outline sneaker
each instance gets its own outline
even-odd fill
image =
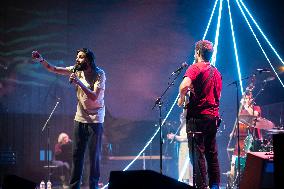
[[[212,184],[210,188],[211,189],[219,189],[219,185],[217,184]]]

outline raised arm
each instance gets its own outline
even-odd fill
[[[33,51],[32,54],[32,60],[36,62],[38,62],[43,65],[44,68],[50,72],[52,72],[57,74],[66,75],[70,75],[72,73],[70,69],[69,71],[68,69],[64,67],[60,67],[54,66],[47,62],[38,51]]]

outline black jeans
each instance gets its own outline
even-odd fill
[[[70,182],[70,189],[79,189],[80,187],[82,176],[83,171],[84,159],[86,148],[88,145],[90,162],[89,187],[91,189],[98,189],[98,183],[100,175],[100,168],[101,142],[103,130],[103,123],[82,123],[75,121],[74,124],[74,131],[72,151],[73,156],[72,167]]]
[[[218,158],[218,154],[216,140],[216,136],[218,124],[218,118],[188,118],[187,121],[187,133],[192,132],[201,132],[201,134],[195,134],[194,140],[195,162],[192,162],[192,166],[194,163],[196,176],[196,180],[197,187],[202,189],[207,187],[207,175],[205,159],[206,157],[208,171],[209,183],[210,188],[214,184],[219,185],[220,181],[220,171]],[[189,148],[190,152],[192,152],[192,141],[192,136],[188,134]],[[190,158],[192,161],[192,153],[190,153]]]

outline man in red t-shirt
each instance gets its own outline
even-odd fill
[[[219,188],[220,178],[220,173],[216,140],[216,134],[219,121],[219,107],[222,85],[222,77],[219,71],[213,66],[209,62],[213,52],[213,46],[211,42],[206,40],[201,40],[196,43],[195,50],[195,63],[188,68],[179,89],[180,96],[178,100],[178,105],[181,106],[184,102],[185,96],[190,90],[190,97],[189,102],[187,105],[187,132],[197,132],[200,134],[195,134],[194,142],[195,160],[194,164],[195,166],[195,178],[197,187],[202,189],[207,187],[207,174],[205,160],[206,157],[208,171],[209,183],[209,188]],[[188,141],[192,141],[191,139],[192,135],[188,134]],[[193,145],[189,143],[189,147]]]

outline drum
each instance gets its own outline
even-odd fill
[[[246,156],[246,154],[249,150],[251,146],[252,138],[250,134],[249,136],[249,126],[241,122],[239,122],[239,126],[240,132],[239,130],[240,139],[239,137],[240,147],[240,156],[242,157]],[[239,156],[238,155],[238,150],[237,133],[237,128],[236,130],[235,136],[236,138],[236,142],[233,155]]]
[[[253,147],[251,151],[258,152],[269,152],[273,151],[273,144],[272,139],[265,139],[261,140],[257,139],[253,141]]]
[[[239,129],[240,134],[240,138],[246,138],[247,134],[248,136],[249,130],[249,125],[245,124],[246,123],[239,122],[239,127],[240,131]],[[236,130],[235,136],[237,136],[237,127]]]

